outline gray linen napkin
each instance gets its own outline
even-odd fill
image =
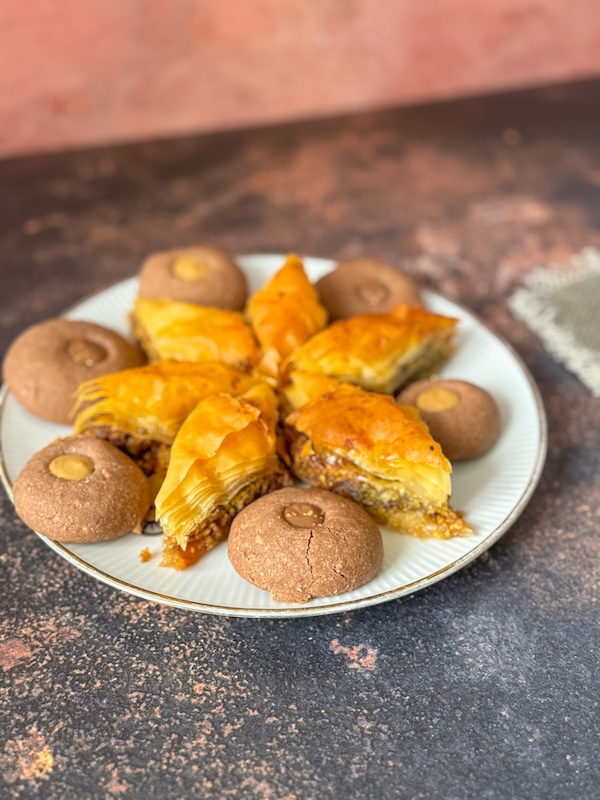
[[[524,279],[525,288],[518,289],[509,300],[509,306],[514,316],[525,322],[531,330],[539,336],[547,351],[559,362],[576,375],[595,397],[600,397],[600,250],[587,248],[572,257],[568,264],[534,268]]]

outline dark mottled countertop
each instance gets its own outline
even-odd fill
[[[341,615],[282,620],[223,618],[188,612],[130,597],[76,570],[18,521],[8,497],[0,501],[1,626],[0,631],[0,796],[4,798],[240,798],[535,798],[595,798],[600,796],[599,638],[600,524],[600,406],[584,387],[546,354],[537,337],[509,315],[507,299],[533,265],[566,258],[586,245],[600,245],[600,82],[303,124],[0,162],[0,353],[25,326],[58,313],[82,296],[136,272],[143,255],[160,248],[207,239],[237,252],[295,251],[334,258],[365,254],[395,262],[427,285],[467,305],[510,342],[528,365],[541,390],[549,421],[549,457],[537,491],[512,530],[471,566],[413,596]]]

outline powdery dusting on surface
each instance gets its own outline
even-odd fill
[[[362,673],[375,670],[378,652],[376,648],[369,647],[364,644],[360,644],[350,647],[341,645],[338,639],[333,639],[330,645],[330,651],[337,655],[343,654],[347,657],[348,667]]]

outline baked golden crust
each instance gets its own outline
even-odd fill
[[[156,498],[156,515],[163,528],[163,564],[180,569],[190,564],[227,536],[232,519],[238,511],[257,497],[291,483],[289,474],[277,454],[277,397],[266,383],[259,383],[237,398],[227,394],[215,394],[201,400],[182,425],[173,443],[167,474]]]
[[[470,529],[448,505],[451,489],[451,466],[413,408],[397,405],[391,397],[364,391],[355,387],[343,386],[306,403],[288,415],[285,421],[285,429],[294,475],[314,486],[319,486],[350,497],[361,504],[380,522],[401,531],[425,538],[444,538],[471,533]]]
[[[189,363],[166,360],[141,367],[110,374],[81,385],[77,395],[77,411],[74,424],[74,433],[91,432],[103,438],[119,440],[119,445],[129,453],[139,444],[145,451],[154,444],[170,446],[183,421],[202,397],[221,392],[240,394],[261,381],[230,366],[216,362]]]
[[[274,378],[279,377],[280,363],[315,333],[323,328],[327,322],[327,312],[320,302],[317,293],[306,275],[302,261],[296,255],[289,255],[285,263],[265,285],[251,296],[247,304],[246,315],[260,346],[262,356],[257,369],[264,374]]]
[[[332,323],[329,327],[317,333],[291,354],[284,365],[284,369],[326,374],[377,392],[392,393],[418,377],[428,377],[453,351],[452,341],[456,331],[457,320],[430,312],[423,308],[399,305],[390,314],[365,314]]]
[[[151,299],[138,297],[135,303],[132,318],[135,336],[150,360],[205,361],[220,361],[247,372],[259,359],[258,345],[249,326],[240,312],[163,299]]]
[[[324,374],[293,371],[287,374],[284,382],[279,388],[281,414],[283,419],[294,410],[309,402],[323,397],[335,391],[353,391],[359,388]]]

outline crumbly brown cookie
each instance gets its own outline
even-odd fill
[[[80,436],[57,440],[37,453],[27,462],[14,483],[13,494],[17,514],[32,529],[56,541],[68,543],[92,543],[117,538],[131,531],[139,532],[152,502],[152,495],[148,479],[132,460],[107,441],[88,436]]]
[[[440,444],[443,452],[451,462],[472,459],[482,455],[489,451],[498,438],[501,431],[501,415],[495,399],[484,389],[466,381],[445,379],[434,379],[415,382],[398,395],[397,399],[399,403],[416,407],[434,439]]]
[[[208,244],[195,246],[154,253],[147,258],[142,265],[139,275],[139,295],[143,297],[175,300],[234,310],[242,310],[245,304],[247,295],[247,282],[244,274],[228,252]]]
[[[39,323],[27,329],[13,342],[6,355],[3,366],[4,379],[12,393],[28,411],[46,420],[61,424],[71,423],[76,390],[82,382],[124,369],[138,366],[145,362],[143,354],[117,333],[102,326],[84,321],[77,321],[60,318]]]
[[[421,302],[418,286],[411,278],[389,264],[364,258],[339,262],[335,269],[318,280],[315,285],[322,303],[328,310],[332,321],[367,313],[389,313],[400,304],[419,306]]]
[[[236,572],[251,583],[270,592],[275,601],[305,603],[312,597],[326,597],[349,591],[373,579],[380,569],[383,556],[383,544],[380,530],[366,512],[353,501],[320,489],[310,488],[284,488],[260,498],[241,511],[233,521],[228,542],[228,556]]]

